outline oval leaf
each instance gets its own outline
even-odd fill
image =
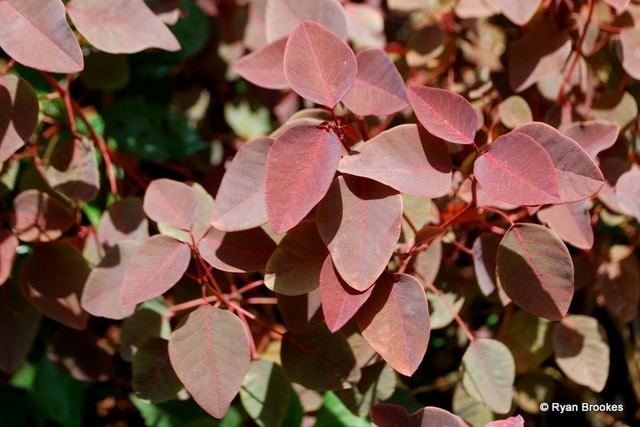
[[[341,172],[372,179],[392,187],[401,192],[423,198],[440,197],[449,191],[451,180],[452,162],[447,146],[443,141],[432,136],[423,129],[413,124],[407,124],[394,127],[381,133],[364,144],[359,152],[343,158],[337,169]]]
[[[74,219],[68,208],[56,199],[52,198],[47,194],[34,189],[21,192],[13,201],[15,215],[12,219],[12,229],[19,239],[26,242],[48,242],[57,239],[75,223]]]
[[[373,427],[400,427],[404,426],[427,427],[435,426],[450,427],[465,427],[468,425],[461,418],[443,409],[435,407],[426,407],[419,410],[410,415],[407,413],[405,408],[399,405],[391,404],[376,404],[371,407],[370,414]]]
[[[270,360],[263,359],[252,362],[240,391],[240,396],[243,406],[251,417],[260,427],[279,426],[284,424],[291,396],[291,388],[289,380],[280,366]]]
[[[354,54],[350,47],[333,33],[313,21],[302,21],[296,27],[290,36],[286,46],[284,57],[284,70],[287,81],[293,90],[307,100],[332,108],[346,95],[355,81],[357,70],[357,62]]]
[[[36,128],[38,121],[38,113],[39,109],[37,96],[31,85],[25,80],[14,75],[5,75],[0,77],[0,109],[3,113],[0,117],[0,129],[2,129],[0,136],[0,162],[5,162],[19,149],[28,141]]]
[[[537,215],[540,221],[546,224],[564,241],[580,249],[589,250],[593,246],[594,240],[594,235],[591,223],[591,217],[587,209],[587,200],[564,204],[546,207],[538,211]]]
[[[121,287],[121,303],[123,308],[137,304],[156,297],[167,291],[177,283],[187,269],[191,258],[191,252],[188,245],[173,238],[161,235],[154,235],[141,243],[134,251],[129,262]]]
[[[134,53],[149,48],[158,48],[170,51],[180,50],[180,44],[173,34],[142,0],[113,0],[106,2],[99,0],[72,0],[67,5],[67,13],[80,33],[93,45],[100,50],[109,53]]]
[[[600,152],[612,146],[616,141],[621,127],[616,123],[605,120],[592,120],[590,121],[573,123],[563,131],[564,134],[578,143],[593,160]]]
[[[432,134],[449,142],[460,144],[474,144],[474,137],[476,133],[478,121],[476,113],[470,103],[463,97],[447,90],[422,86],[409,86],[408,91],[409,100],[420,123]]]
[[[73,138],[65,143],[54,153],[48,166],[45,170],[47,179],[52,188],[60,192],[70,198],[85,201],[90,201],[94,199],[98,192],[99,188],[99,183],[98,168],[94,146],[86,137],[82,136],[78,138]]]
[[[78,42],[73,32],[67,23],[64,5],[60,0],[5,0],[0,3],[0,45],[4,51],[19,63],[40,70],[59,73],[73,73],[81,71],[84,66],[83,55]]]
[[[429,309],[424,289],[418,280],[411,276],[404,274],[398,274],[393,277],[385,276],[378,281],[370,298],[356,316],[358,324],[364,338],[395,370],[404,375],[411,377],[422,361],[428,345],[430,334]]]
[[[355,82],[343,100],[344,104],[352,111],[360,116],[371,115],[387,115],[395,113],[405,108],[408,103],[404,82],[400,74],[385,52],[380,49],[366,49],[361,51],[356,55],[357,65],[357,73]]]
[[[148,226],[148,221],[144,214],[142,201],[136,197],[127,197],[113,204],[102,216],[98,229],[98,240],[108,249],[114,246],[121,241],[126,240],[142,241],[149,237]]]
[[[512,226],[502,240],[497,252],[497,275],[505,292],[513,302],[532,314],[552,320],[559,320],[566,315],[574,293],[574,272],[573,263],[568,250],[562,241],[551,231],[543,226],[532,224],[517,224]]]
[[[17,237],[10,231],[5,229],[0,229],[0,285],[5,283],[11,274],[16,256],[17,255],[16,250],[19,244]]]
[[[250,366],[250,349],[249,340],[245,326],[239,318],[227,311],[204,304],[184,318],[171,335],[168,348],[171,363],[179,378],[196,402],[211,415],[217,418],[222,418],[240,389]]]
[[[285,48],[287,43],[288,38],[284,37],[240,58],[235,64],[233,68],[236,73],[246,80],[258,86],[270,89],[287,89],[289,85],[284,73],[283,65]]]
[[[640,27],[637,26],[624,28],[620,32],[620,42],[622,58],[622,65],[624,69],[629,75],[635,79],[640,79],[640,62],[639,58],[640,52]]]
[[[502,239],[501,235],[482,233],[474,242],[472,248],[473,260],[476,277],[478,284],[483,295],[488,296],[496,289],[496,262],[497,250]]]
[[[493,0],[491,3],[500,8],[502,13],[511,21],[516,24],[522,26],[528,23],[534,15],[542,2],[542,0]]]
[[[291,229],[302,220],[325,195],[331,184],[341,155],[341,145],[337,135],[312,125],[295,125],[287,130],[278,137],[269,152],[266,169],[266,204],[269,223],[276,234],[281,234]]]
[[[626,214],[631,215],[640,221],[640,168],[634,167],[623,174],[618,178],[615,189],[616,197],[621,211]]]
[[[316,22],[333,33],[342,40],[346,40],[348,31],[345,13],[339,1],[335,0],[266,0],[265,17],[265,23],[267,39],[270,42],[275,41],[292,33],[297,24],[304,20],[308,20]]]
[[[198,207],[198,196],[196,192],[192,187],[180,182],[163,178],[152,181],[149,185],[145,193],[143,207],[146,214],[153,220],[183,230],[190,230],[196,216]]]
[[[606,306],[625,323],[631,322],[636,317],[640,300],[640,263],[634,251],[634,247],[628,247],[621,245],[614,245],[609,250],[609,259],[602,263],[598,269],[598,280],[600,292],[604,298]]]
[[[518,126],[533,120],[532,112],[526,100],[519,96],[515,95],[506,99],[498,105],[498,114],[501,121],[507,128],[512,129]]]
[[[142,343],[133,357],[132,364],[132,388],[138,398],[150,400],[153,403],[159,403],[174,399],[179,391],[182,389],[182,384],[178,378],[169,360],[168,345],[168,341],[159,337],[151,337]]]
[[[224,232],[211,227],[207,233],[199,242],[198,248],[204,260],[217,269],[230,272],[250,272],[263,270],[276,247],[275,243],[263,229],[259,228],[235,232]]]
[[[283,320],[288,330],[295,334],[303,334],[311,331],[324,321],[321,306],[320,290],[316,289],[308,293],[296,296],[289,296],[281,294],[277,294],[277,305]]]

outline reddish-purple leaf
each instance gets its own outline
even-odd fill
[[[200,240],[198,247],[203,259],[217,269],[230,272],[250,272],[263,270],[276,247],[275,241],[261,228],[256,228],[235,232],[224,232],[211,227],[205,236]]]
[[[269,43],[291,34],[298,23],[304,20],[308,20],[316,22],[333,33],[342,40],[347,40],[347,25],[345,13],[339,1],[335,0],[267,0],[265,12],[265,22],[267,39]]]
[[[550,206],[543,208],[536,213],[540,221],[546,224],[564,241],[580,249],[589,250],[593,246],[594,238],[593,229],[591,223],[591,217],[587,209],[587,200],[570,203]]]
[[[410,415],[407,413],[405,408],[399,405],[391,404],[375,404],[371,406],[370,415],[373,427],[433,427],[437,426],[446,427],[467,427],[468,425],[459,417],[443,409],[435,407],[426,407],[419,410]]]
[[[500,12],[497,5],[490,0],[459,0],[454,7],[455,14],[460,18],[464,19],[473,18],[487,18]]]
[[[428,345],[430,334],[429,310],[425,292],[419,281],[410,275],[398,274],[393,277],[387,276],[380,279],[376,285],[370,298],[360,310],[356,316],[358,324],[364,338],[397,372],[407,376],[412,376],[422,361]]]
[[[17,281],[10,279],[0,288],[0,323],[0,370],[9,373],[14,372],[26,357],[38,330],[41,317],[40,313],[29,304],[22,294]]]
[[[489,423],[484,426],[487,427],[525,427],[525,422],[521,415],[516,415],[518,416],[508,418],[503,420],[497,420]]]
[[[324,321],[321,303],[320,289],[315,289],[303,295],[291,296],[277,294],[277,305],[283,320],[288,330],[295,334],[304,334],[310,332]]]
[[[233,68],[235,72],[245,79],[258,86],[270,89],[285,89],[290,86],[285,76],[283,65],[285,48],[287,43],[288,38],[284,37],[248,54],[244,56],[236,62]]]
[[[174,371],[169,359],[168,346],[168,341],[159,337],[151,337],[142,343],[133,357],[132,364],[132,388],[138,398],[147,399],[154,403],[159,403],[174,399],[178,393],[182,388],[182,384]]]
[[[357,64],[357,73],[355,82],[342,101],[352,111],[360,116],[371,115],[387,115],[395,113],[405,108],[408,104],[405,86],[402,78],[395,66],[384,51],[380,49],[368,49],[360,51],[356,56]]]
[[[265,20],[267,0],[253,0],[248,4],[247,11],[247,22],[245,28],[243,41],[245,46],[246,47],[251,50],[256,50],[267,45],[268,43],[266,31],[266,18]],[[203,0],[206,1],[215,2],[218,0]]]
[[[640,168],[634,167],[622,174],[617,181],[615,188],[616,188],[616,197],[621,211],[626,214],[631,215],[640,221]]]
[[[631,0],[604,0],[608,5],[614,8],[615,8],[618,13],[623,12],[629,4]]]
[[[265,285],[275,292],[291,296],[302,295],[316,289],[319,285],[320,272],[328,251],[319,235],[314,221],[304,221],[288,233],[284,237],[267,263],[265,274]]]
[[[297,25],[287,41],[284,57],[284,70],[287,81],[293,90],[307,100],[332,108],[348,93],[356,78],[357,68],[357,63],[354,53],[348,45],[333,33],[313,21],[303,21]]]
[[[202,305],[183,319],[171,335],[168,348],[171,363],[177,375],[196,402],[207,412],[217,418],[222,418],[240,389],[245,376],[249,370],[251,353],[247,331],[241,320],[236,316],[228,311],[206,305]]]
[[[171,327],[169,323],[167,314],[171,311],[164,300],[158,299],[155,304],[148,303],[147,307],[142,307],[136,311],[122,322],[120,352],[121,359],[131,362],[139,347],[148,339],[152,337],[160,337],[168,339],[171,332]]]
[[[63,144],[54,154],[46,170],[46,174],[47,180],[53,189],[59,191],[66,196],[70,198],[85,201],[92,201],[97,194],[99,189],[99,179],[98,168],[94,146],[88,138],[81,136],[80,137],[71,139]]]
[[[198,196],[195,190],[186,184],[169,179],[162,178],[152,181],[149,185],[145,193],[143,205],[143,209],[150,219],[183,230],[190,230],[196,217],[198,205]]]
[[[0,286],[5,283],[11,274],[16,256],[16,250],[19,244],[18,238],[9,230],[4,229],[0,229]]]
[[[245,143],[236,154],[225,174],[220,185],[215,201],[213,217],[213,226],[223,231],[236,231],[253,228],[267,222],[267,216],[265,196],[265,171],[268,153],[275,139],[267,137],[259,137]]]
[[[347,175],[336,177],[327,194],[318,207],[317,218],[319,233],[330,252],[334,266],[348,285],[359,291],[363,291],[372,286],[387,266],[400,235],[402,216],[402,197],[393,189],[370,179]]]
[[[343,158],[338,168],[340,172],[372,179],[392,187],[401,192],[424,198],[440,197],[449,191],[451,180],[452,163],[448,149],[444,141],[434,137],[420,127],[414,124],[407,124],[394,127],[381,133],[365,143],[359,151]]]
[[[154,235],[138,245],[131,257],[121,285],[121,303],[123,307],[131,306],[156,297],[167,291],[178,282],[188,267],[191,257],[189,245],[167,236],[161,235]]]
[[[47,357],[64,373],[80,381],[107,381],[113,378],[116,372],[114,358],[106,349],[98,345],[99,338],[91,328],[81,331],[65,328],[59,328],[55,333],[47,348]]]
[[[587,153],[594,160],[598,153],[612,146],[616,141],[621,127],[616,123],[604,120],[594,120],[590,121],[573,123],[563,131],[564,135],[576,141]]]
[[[497,271],[500,283],[508,296],[518,305],[531,314],[553,320],[559,320],[566,315],[574,293],[574,272],[572,259],[564,243],[550,230],[543,226],[532,224],[517,224],[512,226],[503,238],[497,253]]]
[[[356,49],[373,48],[383,49],[386,44],[386,38],[384,32],[384,17],[382,9],[371,4],[347,3],[344,6],[347,20],[349,41],[350,40]]]
[[[0,117],[0,129],[2,129],[0,136],[0,162],[5,162],[19,149],[28,141],[37,126],[38,120],[38,100],[35,92],[29,83],[25,80],[14,75],[8,75],[0,76],[0,109],[3,113]]]
[[[496,259],[498,248],[503,237],[494,233],[489,234],[485,233],[479,236],[474,242],[472,247],[474,268],[478,284],[483,295],[488,296],[496,289]]]
[[[142,241],[149,237],[148,226],[148,221],[143,212],[143,203],[139,198],[133,197],[127,197],[113,204],[102,216],[98,229],[98,239],[107,249],[124,240]]]
[[[20,240],[27,242],[46,242],[58,239],[66,231],[75,223],[74,218],[68,208],[56,199],[51,197],[47,194],[34,189],[21,192],[13,201],[14,209],[14,214],[11,225],[13,231]]]
[[[79,250],[69,244],[61,242],[53,242],[36,246],[35,251],[21,264],[20,279],[23,292],[29,301],[41,312],[47,316],[71,328],[81,330],[85,329],[90,315],[82,309],[80,301],[84,285],[90,272],[90,269]]]
[[[61,73],[73,73],[81,71],[84,66],[83,55],[78,42],[73,32],[67,23],[64,5],[60,0],[5,0],[0,2],[0,47],[10,56],[18,62],[30,67],[45,71]]]
[[[135,250],[139,244],[134,241],[122,241],[110,248],[102,260],[91,271],[85,285],[81,300],[82,307],[92,315],[115,319],[123,319],[132,315],[136,306],[122,307],[121,300],[122,285],[129,262]]]
[[[266,168],[266,205],[269,222],[275,234],[281,234],[291,229],[303,219],[325,195],[330,186],[339,162],[342,148],[339,139],[334,133],[315,126],[301,124],[289,128],[277,138],[269,152]]]
[[[323,264],[320,276],[320,293],[322,305],[322,309],[327,326],[331,332],[335,332],[341,328],[355,315],[358,310],[367,300],[374,289],[373,285],[363,292],[357,291],[350,286],[343,280],[335,269],[330,255],[325,260]]]
[[[180,44],[174,35],[166,26],[149,8],[143,0],[113,0],[106,2],[99,0],[72,0],[67,5],[67,13],[80,33],[93,45],[100,50],[110,53],[133,53],[149,48],[158,48],[170,51],[180,50]]]
[[[408,91],[409,100],[420,123],[432,134],[449,142],[460,144],[474,144],[474,137],[476,133],[478,120],[475,111],[469,102],[463,97],[448,90],[423,86],[409,86]]]
[[[522,26],[528,23],[534,15],[542,2],[542,0],[493,0],[493,3],[500,8],[502,13],[511,21],[516,24]]]
[[[634,79],[640,79],[640,31],[640,27],[636,25],[637,26],[631,27],[623,28],[620,33],[621,56],[623,69]]]
[[[609,254],[608,259],[601,264],[598,269],[598,280],[600,292],[604,298],[606,306],[625,323],[632,322],[638,313],[638,305],[640,301],[640,264],[634,250],[633,246],[629,247],[622,245],[614,245],[609,250]]]

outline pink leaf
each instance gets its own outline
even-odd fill
[[[375,404],[371,406],[370,414],[373,427],[433,427],[437,426],[448,427],[466,427],[469,425],[461,418],[443,409],[435,407],[426,407],[419,410],[410,415],[407,413],[405,408],[399,405],[391,404]]]
[[[133,197],[127,197],[113,204],[102,216],[98,229],[98,239],[107,249],[124,240],[142,241],[149,237],[148,226],[148,221],[144,215],[142,202],[139,198]]]
[[[540,221],[546,224],[564,241],[580,249],[589,250],[593,246],[594,238],[593,229],[591,223],[591,217],[587,209],[587,200],[567,204],[555,205],[543,208],[536,213]]]
[[[621,175],[616,184],[616,196],[621,211],[626,214],[631,215],[640,221],[640,168],[634,167]]]
[[[634,250],[633,246],[629,247],[622,245],[614,245],[609,250],[609,257],[598,268],[598,281],[600,292],[604,298],[607,308],[625,323],[633,321],[638,313],[638,305],[640,301],[640,264]]]
[[[112,247],[98,264],[92,270],[87,279],[81,299],[81,306],[91,314],[117,320],[126,318],[132,315],[136,306],[122,307],[121,301],[122,285],[129,262],[139,244],[133,241],[123,241]]]
[[[593,120],[591,121],[573,123],[563,131],[564,134],[578,143],[593,160],[600,152],[612,146],[616,141],[621,127],[616,123],[604,120]]]
[[[270,225],[276,234],[283,234],[301,221],[325,195],[333,179],[341,154],[341,143],[335,134],[324,129],[309,125],[294,125],[279,136],[269,151],[266,169],[266,205]]]
[[[285,89],[290,86],[285,76],[283,65],[285,48],[287,43],[288,38],[284,37],[240,58],[235,64],[233,68],[235,72],[245,79],[258,86],[270,89]]]
[[[233,159],[222,180],[215,201],[213,217],[213,225],[220,230],[229,231],[236,231],[253,228],[267,222],[267,216],[265,196],[265,171],[268,154],[274,140],[267,137],[261,137],[249,141],[242,146]]]
[[[211,227],[204,237],[200,240],[198,247],[203,259],[217,269],[230,272],[250,272],[263,270],[276,247],[275,243],[262,228],[257,228],[235,232],[224,232]]]
[[[364,338],[396,371],[403,375],[412,376],[422,361],[428,345],[430,334],[430,326],[428,304],[424,289],[418,280],[411,276],[404,274],[398,274],[393,277],[385,276],[378,281],[370,298],[356,316],[358,324]]]
[[[620,13],[624,11],[629,4],[631,0],[604,0],[608,5],[616,9],[617,12]]]
[[[503,420],[497,420],[489,423],[484,426],[487,427],[525,427],[525,422],[521,415],[516,415],[518,416],[508,418]]]
[[[522,26],[528,23],[534,15],[540,6],[543,0],[493,0],[496,6],[500,8],[502,12],[509,20],[518,25]]]
[[[552,320],[559,320],[566,315],[574,293],[574,271],[572,259],[564,243],[551,231],[545,227],[533,224],[517,224],[512,226],[503,238],[497,253],[497,271],[500,282],[505,292],[513,302],[532,314]]]
[[[344,9],[346,14],[349,38],[352,42],[356,49],[365,48],[376,48],[381,49],[385,47],[386,43],[386,38],[384,32],[384,16],[381,9],[372,4],[346,3]]]
[[[333,33],[342,40],[346,40],[347,36],[347,25],[345,13],[339,1],[335,0],[267,0],[265,12],[265,22],[267,39],[269,43],[291,34],[298,23],[304,20],[308,20],[316,22]]]
[[[483,233],[474,242],[472,247],[474,268],[478,284],[483,295],[488,296],[496,289],[496,260],[497,252],[502,236],[494,234]]]
[[[441,140],[432,136],[423,129],[413,124],[406,124],[394,127],[381,133],[364,144],[358,153],[354,153],[342,159],[338,168],[340,172],[372,179],[392,187],[401,192],[424,198],[440,197],[448,192],[451,180],[452,162],[446,144]]]
[[[402,197],[394,190],[380,183],[364,178],[346,175],[336,178],[325,197],[319,205],[317,214],[318,230],[332,257],[334,266],[348,285],[359,291],[363,291],[372,286],[387,266],[400,235],[402,216]]]
[[[144,197],[143,208],[146,214],[154,221],[184,230],[190,230],[196,217],[198,206],[198,196],[195,190],[191,187],[183,183],[168,179],[162,178],[153,181],[149,184]]]
[[[320,275],[320,293],[324,317],[328,327],[331,332],[335,332],[343,326],[355,315],[358,310],[367,300],[371,294],[374,288],[373,286],[362,292],[357,291],[347,284],[339,275],[335,269],[330,256],[324,261]]]
[[[129,262],[121,287],[121,303],[123,307],[134,305],[156,297],[167,291],[177,283],[187,269],[191,256],[190,248],[187,244],[170,237],[162,235],[154,235],[141,243],[134,251]]]
[[[250,368],[250,349],[249,340],[245,326],[238,317],[225,310],[206,305],[202,305],[183,319],[171,335],[168,348],[171,363],[178,377],[197,403],[210,414],[217,418],[222,418],[240,389],[245,376]]]
[[[356,56],[358,70],[354,84],[343,100],[344,104],[355,113],[362,116],[369,115],[387,115],[395,113],[405,108],[408,104],[405,86],[402,78],[395,66],[384,51],[380,49],[367,49],[359,52]]]
[[[160,19],[156,17],[143,0],[113,0],[106,2],[99,0],[72,0],[67,5],[67,12],[78,30],[92,45],[105,52],[112,53],[133,53],[149,48],[158,48],[170,51],[180,50],[180,44],[173,34]]]
[[[52,188],[72,199],[87,201],[93,200],[99,191],[99,177],[98,168],[95,151],[93,144],[87,137],[82,136],[77,138],[73,138],[66,142],[54,153],[46,170],[47,179]]]
[[[74,219],[68,208],[56,199],[51,197],[47,194],[34,189],[30,189],[22,192],[13,200],[14,210],[14,215],[11,226],[13,231],[20,240],[27,242],[46,242],[58,239],[66,231],[74,224]]]
[[[64,6],[60,0],[5,0],[0,2],[0,45],[5,52],[18,62],[30,67],[46,71],[60,73],[73,73],[81,71],[84,66],[83,55],[78,42],[73,32],[67,23]]]
[[[0,109],[3,113],[0,117],[0,129],[2,129],[2,133],[0,137],[0,162],[5,162],[19,149],[28,141],[36,128],[38,121],[38,114],[39,108],[36,93],[27,81],[16,76],[8,74],[0,77]]]
[[[449,142],[460,144],[474,144],[474,137],[476,133],[478,120],[474,109],[466,99],[455,93],[443,89],[419,86],[410,86],[408,90],[409,100],[420,123],[432,134]]]
[[[355,55],[349,46],[334,34],[317,23],[310,21],[303,21],[296,26],[287,43],[284,56],[284,70],[287,81],[293,90],[307,100],[332,108],[347,94],[356,79],[357,65]]]
[[[0,286],[5,283],[11,274],[16,256],[16,250],[19,244],[18,238],[9,230],[4,229],[0,229]]]

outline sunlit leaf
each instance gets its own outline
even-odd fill
[[[640,61],[638,57],[640,54],[640,44],[638,40],[640,39],[640,27],[635,26],[624,28],[620,31],[620,41],[622,57],[622,65],[624,69],[629,75],[635,79],[640,79]]]
[[[338,0],[266,0],[265,22],[267,41],[272,42],[291,34],[298,23],[304,20],[314,21],[332,32],[342,40],[346,40],[347,36],[347,24],[344,11]]]
[[[488,296],[496,289],[496,261],[497,251],[503,236],[492,234],[485,234],[480,235],[474,242],[472,247],[473,257],[473,262],[477,281],[483,295]]]
[[[14,372],[26,357],[38,330],[40,323],[41,315],[24,297],[21,292],[17,281],[10,279],[0,288],[0,304],[3,308],[0,312],[0,370],[9,373]]]
[[[261,427],[266,427],[282,425],[288,408],[291,394],[291,387],[289,381],[281,367],[270,360],[261,359],[251,363],[251,365],[240,390],[240,396],[243,406],[254,421]]]
[[[283,65],[285,48],[287,43],[288,38],[284,37],[251,53],[244,56],[234,64],[234,71],[245,79],[258,86],[270,89],[285,89],[290,86],[285,76]]]
[[[194,189],[183,183],[164,178],[154,180],[150,183],[145,193],[143,205],[143,209],[149,218],[157,222],[162,223],[184,230],[190,230],[197,212],[198,202],[198,196]]]
[[[564,204],[546,207],[538,211],[537,215],[540,221],[546,224],[564,241],[580,249],[589,250],[593,246],[594,238],[593,229],[591,223],[591,216],[587,209],[587,200]]]
[[[513,416],[506,419],[498,420],[489,423],[484,427],[525,427],[525,422],[521,415],[516,415],[518,416]]]
[[[634,216],[636,219],[640,220],[640,168],[634,167],[622,174],[617,181],[615,193],[621,212]]]
[[[487,406],[483,402],[479,401],[468,394],[461,382],[457,382],[453,393],[452,408],[453,413],[461,417],[470,424],[483,426],[494,419],[493,411]]]
[[[182,388],[182,384],[174,371],[169,359],[168,346],[168,341],[159,337],[151,337],[142,343],[133,357],[132,364],[132,387],[137,396],[142,399],[147,399],[154,403],[158,403],[173,399]]]
[[[542,3],[542,0],[493,0],[493,3],[500,8],[502,13],[511,21],[516,24],[522,26],[529,22]]]
[[[0,127],[3,131],[0,137],[0,162],[5,162],[19,149],[28,141],[37,126],[38,120],[38,100],[35,92],[31,86],[27,81],[16,76],[8,74],[0,77],[0,109],[4,112],[0,117]],[[2,35],[0,29],[0,42]]]
[[[350,3],[346,3],[344,6],[347,20],[348,34],[350,40],[356,49],[365,48],[377,48],[382,49],[386,44],[386,38],[384,32],[384,16],[382,11],[373,5],[368,4]]]
[[[507,128],[512,129],[525,123],[533,121],[533,118],[531,110],[527,102],[520,96],[515,95],[506,99],[498,105],[498,114],[502,122]]]
[[[436,426],[459,427],[464,427],[468,425],[459,417],[443,409],[435,407],[425,407],[409,415],[403,406],[392,404],[376,404],[371,407],[370,415],[373,427],[402,427],[406,426],[425,427]]]
[[[74,224],[74,219],[68,208],[56,199],[47,194],[34,189],[21,192],[13,201],[15,215],[12,219],[12,230],[20,240],[28,242],[47,242],[58,239],[65,232]]]
[[[577,142],[587,153],[593,159],[602,151],[611,147],[616,141],[621,127],[616,123],[604,120],[590,120],[592,121],[578,122],[573,123],[564,130],[563,133]]]
[[[625,10],[628,5],[629,5],[630,1],[631,0],[604,0],[608,5],[616,9],[619,13]]]

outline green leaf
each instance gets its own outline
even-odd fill
[[[173,399],[182,388],[182,384],[176,375],[169,361],[168,348],[168,341],[159,337],[151,337],[142,343],[132,360],[132,374],[133,376],[132,387],[138,397],[149,400],[154,403],[158,403]]]
[[[256,423],[262,427],[278,426],[282,424],[288,410],[291,393],[291,387],[288,379],[280,366],[269,360],[262,359],[252,363],[243,383],[240,393],[242,403],[247,412]]]
[[[524,311],[516,311],[508,321],[504,341],[505,345],[511,350],[515,361],[517,373],[522,373],[530,371],[536,368],[545,360],[550,357],[553,351],[551,336],[551,322],[545,319],[534,316]]]
[[[58,370],[47,358],[42,358],[39,364],[34,385],[34,394],[35,400],[44,415],[48,418],[65,427],[81,427],[85,393],[83,384]]]
[[[333,392],[326,392],[323,400],[323,404],[316,416],[316,427],[335,427],[339,426],[350,427],[370,427],[372,423],[354,415],[340,400]]]
[[[19,388],[8,386],[0,387],[0,425],[4,426],[19,427],[27,427],[29,415],[33,410],[30,404],[31,396],[26,390]]]

